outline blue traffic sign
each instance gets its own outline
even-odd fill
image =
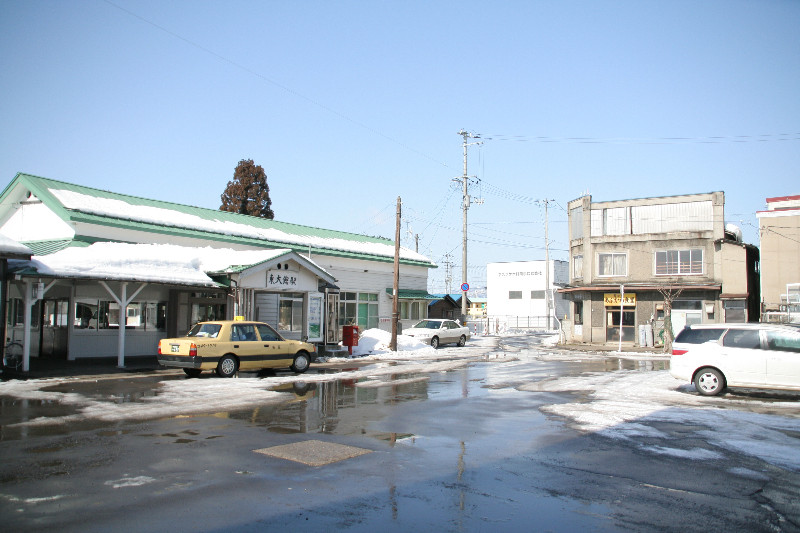
[[[463,283],[461,286],[461,290],[465,292],[469,290],[469,284],[467,283]]]

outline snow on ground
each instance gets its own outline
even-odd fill
[[[800,471],[800,410],[795,399],[787,397],[787,401],[760,400],[747,397],[738,398],[727,395],[712,398],[698,395],[691,384],[683,384],[672,377],[668,371],[630,371],[594,373],[524,385],[519,390],[558,392],[581,392],[589,395],[575,402],[549,405],[543,408],[544,412],[566,418],[579,430],[597,433],[609,438],[629,441],[650,452],[697,460],[722,458],[727,451],[755,456],[769,463]],[[682,425],[687,430],[679,438],[704,440],[709,447],[686,449],[673,436],[660,428]],[[769,411],[776,414],[765,414],[753,411]]]
[[[80,381],[76,379],[11,380],[0,385],[0,394],[30,400],[42,400],[75,407],[76,413],[58,417],[40,417],[10,425],[8,427],[64,424],[86,420],[116,421],[131,419],[148,419],[234,410],[272,402],[279,403],[286,400],[286,394],[271,389],[288,384],[330,382],[338,380],[364,380],[364,386],[382,386],[395,384],[394,376],[408,374],[445,372],[468,365],[466,359],[434,362],[395,364],[381,363],[357,370],[334,373],[293,375],[263,378],[254,377],[242,377],[231,379],[219,379],[215,378],[163,381],[159,383],[155,396],[143,397],[134,402],[119,403],[115,397],[105,398],[94,398],[71,392],[59,392],[48,389]]]

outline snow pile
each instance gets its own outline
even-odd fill
[[[397,352],[392,352],[389,347],[391,340],[391,333],[378,329],[367,329],[359,338],[359,345],[353,347],[353,355],[358,356],[388,354],[395,354],[398,352],[409,352],[402,355],[408,356],[412,355],[411,351],[420,356],[430,355],[435,351],[430,346],[412,337],[404,335],[397,335]]]

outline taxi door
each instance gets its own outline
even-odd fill
[[[238,356],[240,362],[239,369],[242,370],[261,368],[263,357],[265,351],[256,333],[256,328],[254,324],[240,323],[231,325],[230,351]]]
[[[287,366],[291,365],[294,357],[293,344],[286,341],[271,327],[266,324],[257,324],[257,328],[261,339],[261,344],[265,351],[267,361],[263,364],[270,366]]]

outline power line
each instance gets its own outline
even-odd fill
[[[109,0],[103,0],[109,5],[191,46],[263,81],[297,98],[305,101],[333,115],[373,134],[383,138],[407,150],[446,168],[451,168],[449,165],[394,138],[329,106],[311,98],[300,92],[285,85],[215,51],[185,37]]]
[[[483,139],[488,141],[515,142],[555,143],[582,144],[665,144],[669,145],[684,144],[713,144],[736,143],[751,143],[793,141],[800,140],[800,133],[778,133],[776,134],[744,135],[730,136],[678,137],[630,138],[571,137],[560,137],[498,134],[484,135]]]

